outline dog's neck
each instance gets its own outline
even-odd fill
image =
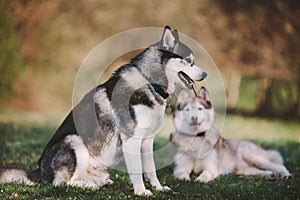
[[[194,135],[189,134],[181,132],[179,132],[180,134],[190,137],[204,137],[207,132],[208,131],[202,131],[204,132],[200,132]]]
[[[167,99],[169,96],[169,94],[164,91],[160,86],[151,80],[147,80],[149,81],[151,85],[158,94],[165,99]]]
[[[137,56],[131,60],[131,65],[135,66],[143,77],[149,82],[152,87],[163,99],[167,99],[170,95],[166,92],[167,90],[167,86],[166,88],[167,83],[159,78],[160,74],[161,66],[162,65],[160,56],[157,56],[153,57],[154,60],[149,61],[145,55],[150,54],[157,54],[157,49],[153,47],[151,47],[146,49],[141,53]],[[149,75],[147,75],[149,71],[148,72],[149,67],[157,71],[156,76],[155,75],[154,77],[152,72],[152,77]]]
[[[201,137],[205,136],[206,132],[207,131],[202,131],[204,132],[200,132],[196,134],[196,137]]]
[[[165,92],[165,90],[150,77],[146,75],[137,67],[137,68],[139,72],[150,84],[153,88],[163,99],[167,99],[169,96],[169,94]]]

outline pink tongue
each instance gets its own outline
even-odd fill
[[[190,83],[192,86],[195,96],[196,97],[198,97],[199,96],[197,88],[194,82],[190,82]]]
[[[196,126],[198,125],[193,125],[195,126],[192,126],[193,131],[196,131],[198,127]]]

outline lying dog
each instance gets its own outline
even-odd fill
[[[213,180],[220,175],[227,174],[259,175],[270,178],[277,178],[286,179],[292,176],[283,164],[283,160],[279,152],[272,150],[266,150],[255,144],[249,141],[228,139],[221,137],[218,130],[213,126],[214,120],[214,110],[212,106],[210,96],[204,87],[202,87],[198,97],[191,95],[184,89],[179,95],[174,115],[174,121],[176,129],[170,136],[171,141],[176,150],[174,176],[181,180],[190,180],[190,173],[200,174],[195,181],[206,182]]]

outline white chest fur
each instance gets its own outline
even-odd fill
[[[150,107],[143,105],[138,105],[134,106],[135,114],[136,114],[137,128],[140,129],[144,130],[142,137],[143,136],[153,136],[158,133],[158,132],[163,125],[165,120],[164,116],[165,112],[165,104],[161,105],[159,104],[157,105],[152,106],[154,107]]]

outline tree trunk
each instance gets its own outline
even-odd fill
[[[258,106],[256,107],[260,108],[264,107],[266,104],[266,93],[268,86],[269,88],[270,83],[269,78],[265,77],[261,78],[260,78],[257,83],[258,83],[257,94],[257,98]]]
[[[239,96],[239,92],[241,81],[241,76],[240,72],[233,72],[230,77],[230,80],[228,90],[227,103],[227,107],[230,111],[231,110],[235,109],[238,101]]]

